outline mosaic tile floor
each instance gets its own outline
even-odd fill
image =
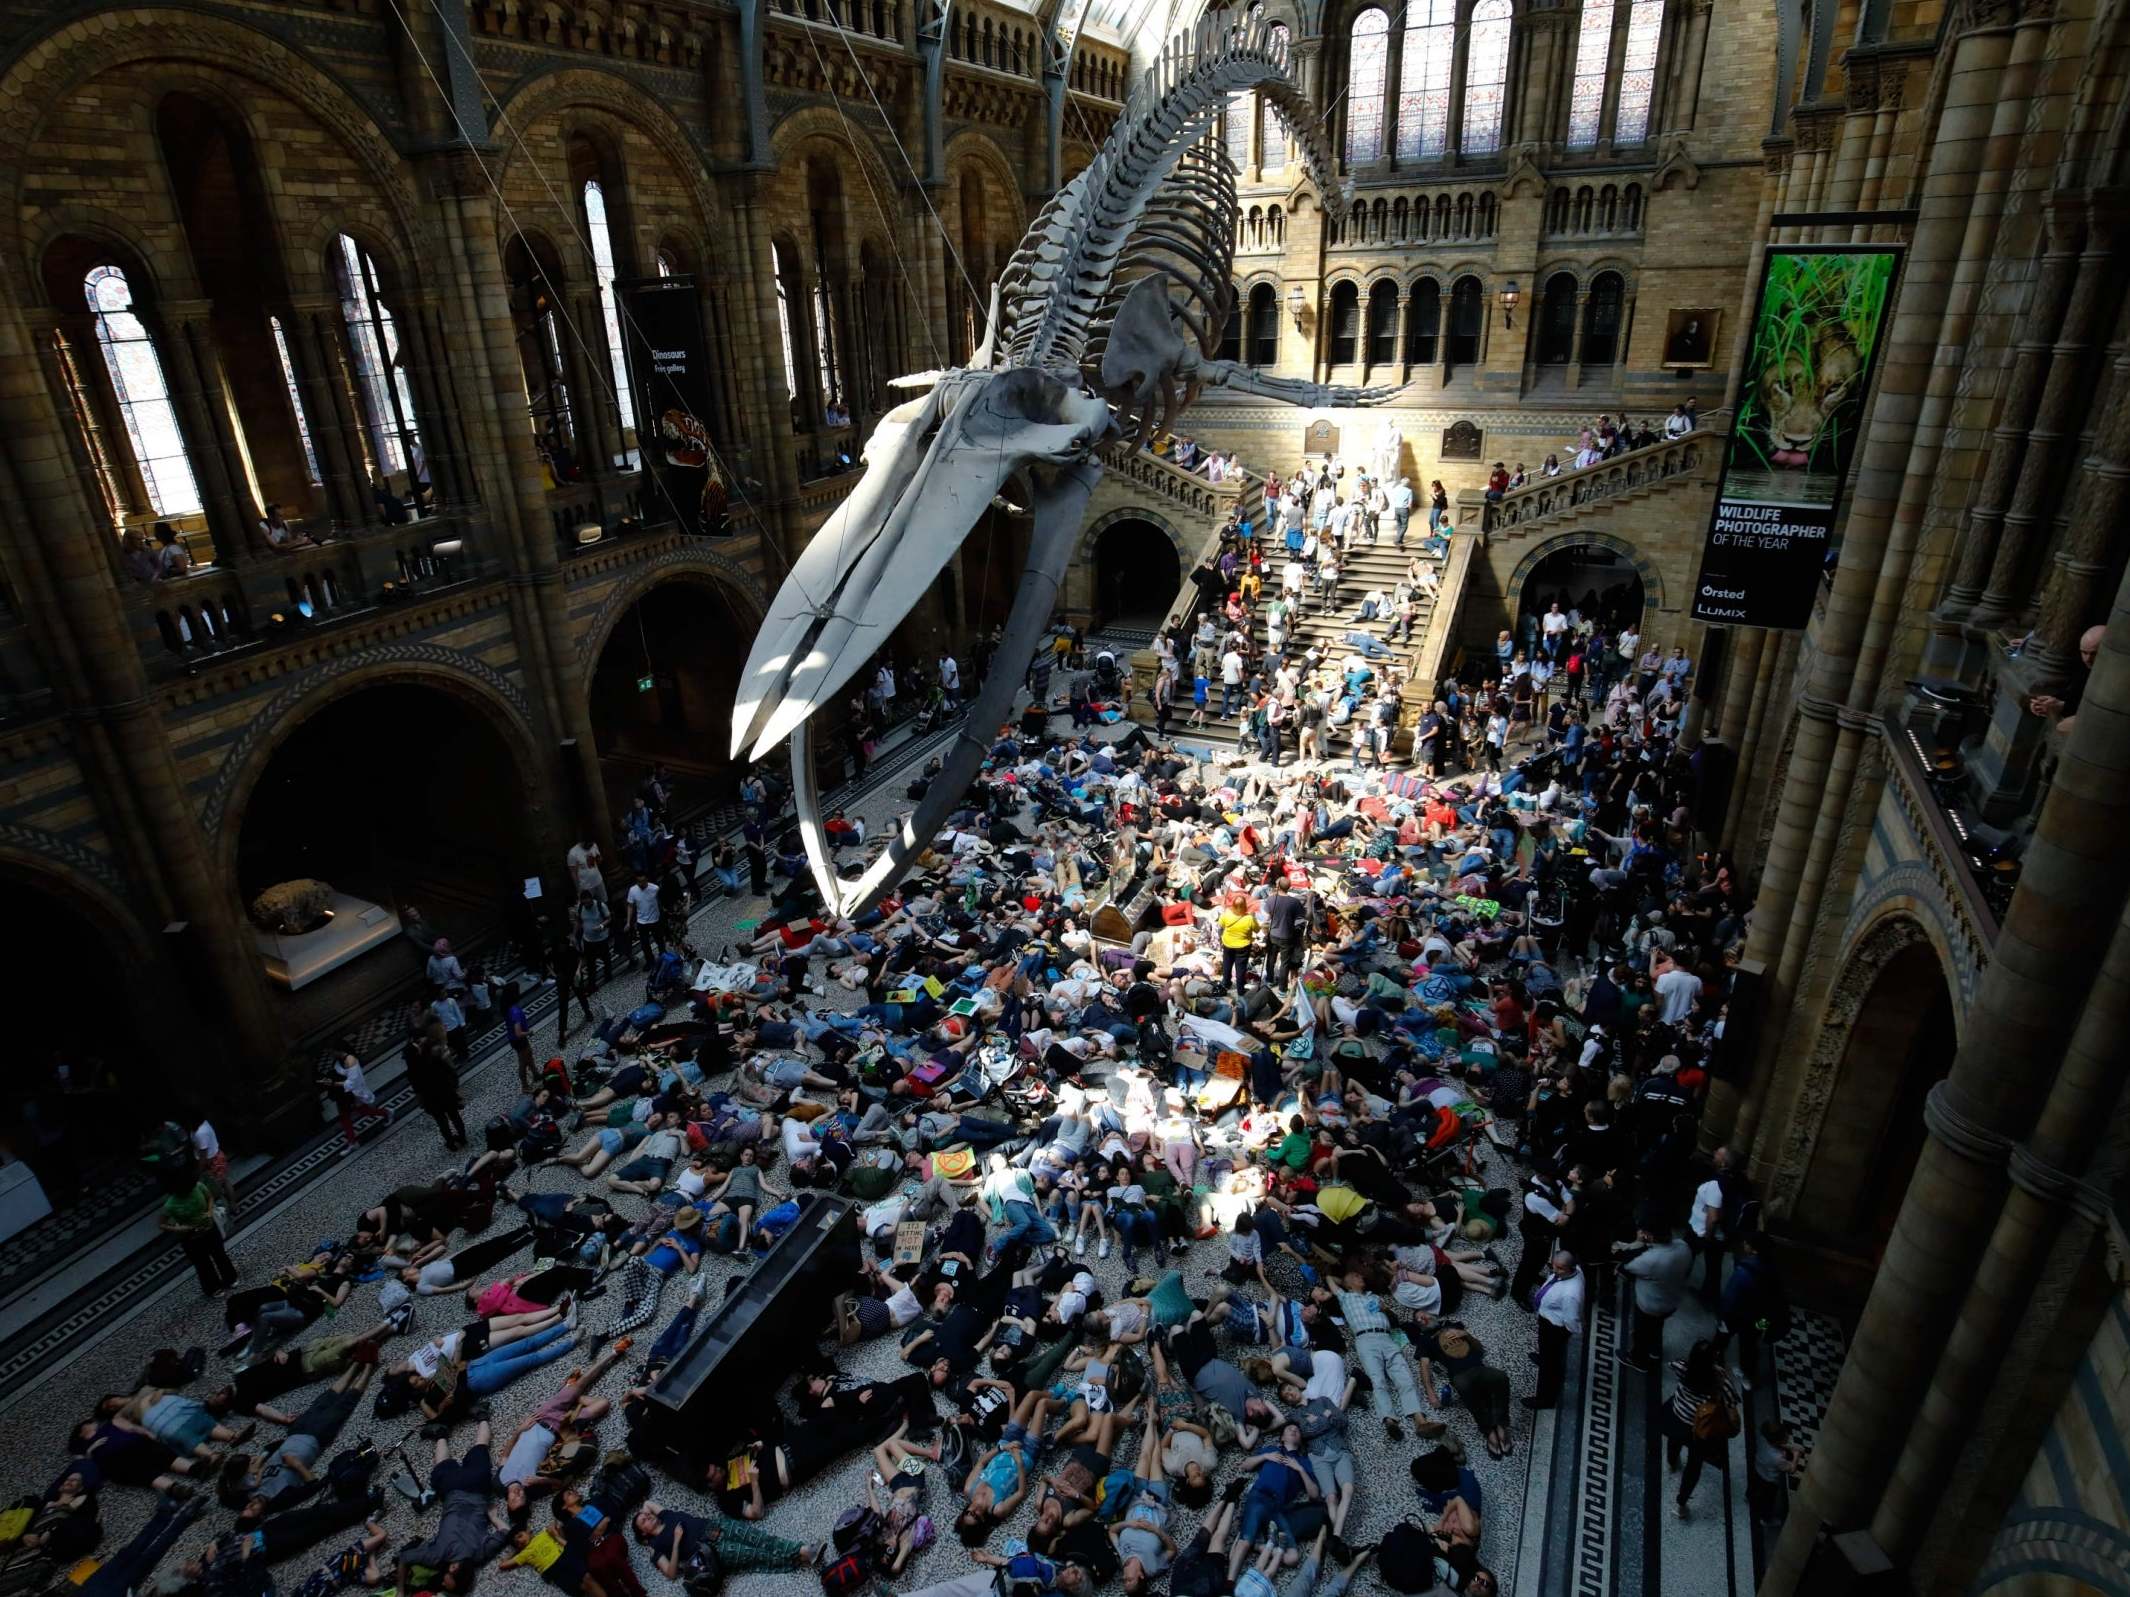
[[[1614,1368],[1609,1308],[1583,1341],[1563,1409],[1538,1421],[1518,1405],[1516,1451],[1507,1461],[1490,1462],[1461,1409],[1443,1411],[1481,1478],[1487,1514],[1481,1553],[1510,1592],[1746,1593],[1736,1549],[1744,1533],[1742,1468],[1732,1470],[1730,1514],[1717,1514],[1717,1488],[1705,1482],[1699,1494],[1708,1511],[1686,1526],[1664,1519],[1653,1560],[1626,1558],[1619,1548],[1652,1546],[1648,1521],[1666,1495],[1636,1457],[1638,1378]],[[0,1500],[43,1487],[60,1468],[64,1432],[102,1392],[130,1390],[153,1348],[220,1345],[221,1307],[201,1300],[183,1262],[165,1251],[151,1254],[68,1303],[62,1326],[0,1358],[0,1411],[17,1442],[0,1465]],[[266,1177],[244,1202],[230,1252],[247,1282],[302,1255],[319,1237],[344,1234],[359,1206],[396,1185],[433,1179],[451,1164],[426,1116],[399,1114],[387,1132],[345,1159],[323,1144]],[[1346,1533],[1355,1544],[1371,1541],[1414,1508],[1406,1466],[1420,1446],[1389,1443],[1373,1416],[1357,1412],[1352,1430],[1361,1487]],[[809,1539],[862,1494],[871,1460],[854,1455],[770,1511],[769,1530]],[[1522,1396],[1530,1390],[1531,1320],[1508,1305],[1469,1297],[1462,1315]],[[900,771],[928,754],[938,735],[885,751],[868,790],[845,801],[876,830],[902,811]],[[516,1093],[509,1051],[491,1042],[465,1077],[466,1123],[477,1127]],[[763,901],[742,897],[703,904],[690,924],[694,944],[711,955],[760,913]],[[503,1436],[558,1387],[572,1360],[531,1374],[496,1397],[494,1427]],[[951,1534],[919,1556],[895,1585],[905,1593],[971,1572],[967,1554]],[[455,1296],[417,1300],[414,1331],[389,1345],[388,1357],[462,1322],[463,1307]],[[820,1585],[810,1571],[733,1576],[742,1597],[813,1597]],[[344,1439],[372,1438],[426,1463],[430,1450],[403,1420],[381,1425],[363,1409]],[[106,1495],[107,1546],[129,1535],[147,1515],[148,1493],[117,1488]],[[892,1338],[841,1351],[839,1362],[859,1376],[903,1372]],[[610,1012],[638,1001],[641,976],[625,972],[597,996]],[[573,1171],[544,1168],[519,1179],[530,1191],[570,1190],[582,1185]],[[1194,1289],[1222,1255],[1219,1241],[1198,1244],[1182,1263]],[[540,992],[534,1050],[552,1052],[556,1033],[551,989]],[[340,1313],[339,1329],[361,1328],[375,1321],[373,1285]],[[385,1521],[395,1540],[412,1539],[418,1523],[405,1501],[392,1497]],[[1784,1367],[1784,1391],[1832,1379],[1816,1372],[1817,1343],[1794,1370]],[[1123,1286],[1122,1258],[1098,1259],[1085,1261],[1112,1294]],[[732,1264],[714,1256],[705,1263],[710,1303],[720,1301]],[[692,1492],[662,1479],[655,1495],[670,1506],[696,1506]],[[1576,1417],[1585,1392],[1602,1420],[1593,1442]],[[1694,1331],[1682,1313],[1669,1353],[1677,1357]],[[638,1346],[680,1306],[676,1287]],[[1490,1181],[1513,1185],[1514,1170],[1496,1153]],[[1196,1515],[1180,1508],[1173,1527],[1181,1540],[1197,1525]],[[994,1549],[1025,1527],[1026,1510],[990,1543]],[[637,1569],[655,1591],[666,1585],[639,1553]],[[835,1006],[853,996],[833,989],[823,1002]],[[1128,1457],[1137,1435],[1128,1432],[1118,1451]],[[212,1360],[203,1388],[226,1366]],[[224,1518],[212,1509],[202,1522],[211,1529]],[[1515,1237],[1501,1247],[1513,1267]],[[291,1581],[309,1565],[284,1566]]]

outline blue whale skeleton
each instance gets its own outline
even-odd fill
[[[887,413],[866,443],[863,478],[796,560],[757,634],[736,699],[731,755],[759,760],[788,740],[800,829],[810,866],[831,914],[866,910],[900,881],[968,789],[1009,711],[1053,608],[1106,454],[1134,451],[1173,425],[1206,385],[1310,407],[1381,404],[1396,388],[1355,389],[1270,377],[1213,356],[1236,303],[1231,266],[1238,208],[1233,167],[1217,140],[1218,117],[1232,95],[1257,90],[1273,106],[1320,194],[1350,204],[1350,188],[1336,178],[1326,131],[1288,72],[1286,35],[1257,11],[1210,14],[1151,63],[1098,156],[1044,206],[992,292],[986,336],[967,366],[913,380],[930,388]],[[1028,561],[995,656],[938,776],[857,880],[839,878],[827,850],[806,722],[883,646],[1008,484],[1029,500],[1034,526]]]

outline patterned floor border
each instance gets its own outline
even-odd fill
[[[0,1392],[8,1405],[67,1359],[91,1335],[111,1328],[114,1318],[172,1282],[188,1276],[189,1268],[180,1249],[159,1239],[145,1244],[116,1267],[91,1296],[75,1296],[40,1316],[0,1344]],[[327,1131],[240,1194],[231,1218],[235,1235],[280,1208],[339,1161],[340,1136],[336,1128]],[[845,802],[858,792],[890,781],[945,744],[955,728],[952,724],[921,736],[914,735],[878,756],[863,781],[832,790],[829,800]],[[499,1024],[474,1039],[462,1077],[476,1074],[509,1054]],[[378,1097],[394,1124],[418,1110],[411,1090],[403,1084]],[[536,1024],[553,1014],[556,991],[546,985],[524,999],[529,1018]],[[122,1216],[122,1225],[138,1220],[139,1211]],[[38,1282],[22,1282],[24,1291]]]
[[[1611,1293],[1601,1294],[1587,1328],[1587,1359],[1577,1480],[1575,1554],[1572,1590],[1578,1597],[1605,1597],[1611,1588],[1618,1492],[1619,1348],[1619,1314]]]

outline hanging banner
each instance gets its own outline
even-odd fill
[[[1841,493],[1861,439],[1863,412],[1891,305],[1902,249],[1895,245],[1769,248],[1754,317],[1748,327],[1738,401],[1691,609],[1694,620],[1726,625],[1795,630],[1806,626],[1828,561]]]
[[[686,534],[717,533],[724,529],[725,490],[711,452],[708,425],[712,398],[698,287],[689,275],[616,282],[614,286],[633,389],[640,460],[647,479],[641,505],[647,522],[676,519]]]

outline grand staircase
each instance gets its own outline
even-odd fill
[[[1324,659],[1337,660],[1354,651],[1347,633],[1360,632],[1387,642],[1390,614],[1365,623],[1355,618],[1363,596],[1376,588],[1392,594],[1425,539],[1424,510],[1413,524],[1402,550],[1385,534],[1373,545],[1364,537],[1351,541],[1344,559],[1337,602],[1328,612],[1321,609],[1313,586],[1289,619],[1289,657],[1314,646]],[[1208,485],[1153,457],[1140,454],[1122,472],[1135,485],[1162,491],[1174,506],[1206,495],[1204,533],[1189,563],[1192,569],[1217,556],[1220,530],[1231,507],[1240,507],[1256,529],[1264,556],[1268,595],[1277,587],[1286,552],[1271,540],[1261,476],[1250,475],[1240,484]],[[1387,645],[1408,683],[1433,683],[1440,674],[1454,634],[1455,614],[1474,540],[1453,537],[1448,555],[1434,560],[1440,585],[1436,598],[1422,598],[1413,635]],[[1234,745],[1240,729],[1238,718],[1219,716],[1220,684],[1213,683],[1205,726],[1184,730],[1191,713],[1188,677],[1182,682],[1170,723],[1171,735],[1216,745]],[[1156,660],[1148,639],[1132,660],[1138,687],[1133,715],[1150,723]],[[1162,631],[1181,625],[1187,635],[1195,629],[1200,594],[1187,575],[1162,625]],[[1327,728],[1327,753],[1350,750],[1349,728]],[[1408,688],[1405,724],[1410,725],[1424,708],[1417,693]],[[1184,481],[1169,486],[1169,475]],[[1261,621],[1257,640],[1265,642]]]

